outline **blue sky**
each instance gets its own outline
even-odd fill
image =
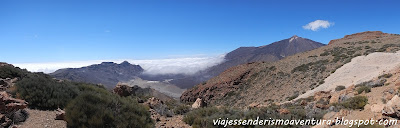
[[[264,45],[296,35],[324,43],[328,43],[332,39],[341,38],[345,35],[358,32],[378,30],[388,33],[400,33],[399,3],[393,0],[374,1],[326,0],[308,0],[304,1],[296,0],[213,0],[162,0],[158,1],[152,0],[131,1],[113,0],[21,0],[0,0],[0,43],[1,47],[0,61],[11,63],[57,62],[111,59],[150,59],[171,58],[193,56],[213,56],[222,54],[243,46],[257,46]],[[322,28],[317,31],[307,30],[302,27],[315,20],[324,20],[334,24],[326,28]]]

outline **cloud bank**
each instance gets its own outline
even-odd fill
[[[324,20],[316,20],[312,22],[311,22],[304,26],[302,27],[307,30],[317,31],[322,28],[330,28],[328,27],[335,25],[333,24],[335,23]]]
[[[130,62],[132,64],[136,64],[141,66],[145,71],[144,73],[153,75],[160,74],[193,74],[199,71],[218,64],[224,61],[224,55],[218,55],[220,56],[208,57],[191,57],[181,58],[165,59],[143,60],[139,60],[127,59],[126,61]],[[92,61],[84,61],[64,62],[60,62],[38,63],[17,63],[13,65],[27,70],[33,72],[38,72],[51,73],[59,69],[66,68],[78,68],[95,64],[99,64],[102,62],[110,62],[121,63],[126,60],[90,60]]]

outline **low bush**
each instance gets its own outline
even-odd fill
[[[190,106],[182,104],[181,104],[177,106],[173,109],[174,114],[182,115],[190,111]]]
[[[21,78],[25,76],[26,76],[27,72],[27,71],[22,69],[16,68],[12,66],[8,65],[3,65],[5,66],[0,66],[0,78],[4,78],[2,79],[9,78]]]
[[[393,76],[392,74],[388,73],[389,74],[384,74],[378,77],[379,79],[384,78],[389,78]]]
[[[342,85],[340,85],[336,87],[335,90],[336,91],[340,91],[346,89],[346,87]]]
[[[313,118],[318,120],[322,118],[326,111],[319,109],[305,109],[305,107],[292,104],[286,104],[281,106],[272,105],[267,107],[258,108],[254,108],[249,110],[243,110],[232,108],[224,108],[226,107],[220,108],[213,107],[194,109],[196,110],[191,111],[184,116],[183,121],[188,124],[195,128],[212,127],[222,127],[213,125],[213,120],[222,119],[257,119],[257,117],[260,119],[284,119],[282,120],[291,119],[309,119]],[[278,110],[282,108],[286,108],[290,112],[285,114],[280,114]],[[261,126],[255,125],[257,126],[246,126],[249,127],[277,127],[275,126]],[[297,126],[289,126],[292,127],[304,127],[299,125]],[[237,126],[240,127],[242,126]]]
[[[361,94],[363,92],[367,93],[371,92],[371,88],[367,86],[361,86],[357,88],[358,95],[359,94]]]
[[[334,106],[341,107],[349,109],[363,109],[364,107],[368,102],[368,98],[365,96],[357,96],[350,98],[345,101],[341,103],[338,103],[332,105]]]
[[[84,89],[81,94],[71,101],[65,109],[66,113],[66,119],[68,127],[91,127],[124,128],[147,128],[154,127],[154,124],[151,119],[148,110],[146,110],[144,106],[141,105],[131,97],[120,97],[105,90],[100,88],[87,86],[83,86],[79,89]]]
[[[30,74],[21,80],[16,83],[16,88],[13,93],[19,98],[26,100],[29,103],[29,107],[38,109],[47,110],[51,110],[59,108],[64,108],[68,102],[78,95],[78,88],[71,83],[67,82],[60,82],[53,80],[50,76],[40,73],[36,73],[34,74]]]

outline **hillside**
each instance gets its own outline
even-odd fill
[[[286,57],[279,61],[273,62],[259,62],[243,64],[229,69],[217,76],[184,92],[181,97],[181,101],[186,102],[194,102],[197,98],[201,98],[210,105],[228,105],[242,107],[253,105],[263,106],[273,103],[282,102],[296,98],[297,96],[315,88],[324,83],[324,79],[329,76],[346,63],[350,62],[352,58],[359,56],[367,55],[374,52],[393,52],[400,49],[400,36],[395,34],[388,34],[377,31],[371,32],[364,32],[346,36],[344,38],[331,41],[329,45],[313,50]]]
[[[315,49],[325,45],[324,44],[294,35],[292,37],[266,45],[257,47],[241,47],[234,50],[226,54],[224,63],[219,64],[211,67],[199,72],[195,75],[170,81],[170,83],[174,84],[182,88],[190,88],[197,84],[201,83],[208,80],[213,77],[218,75],[229,68],[242,64],[254,62],[273,62],[294,54]]]
[[[137,86],[129,87],[125,85],[119,85],[118,87],[124,86],[124,87],[114,89],[114,92],[107,90],[104,86],[96,84],[84,83],[56,79],[44,73],[34,73],[21,69],[10,64],[0,62],[0,118],[0,127],[96,127],[104,126],[115,127],[154,127],[154,122],[150,115],[148,105],[143,103],[151,98],[155,98],[159,97],[164,102],[173,100],[171,98],[152,89],[146,88],[144,89]],[[128,95],[120,95],[124,94],[128,91]],[[94,123],[92,120],[96,120]]]
[[[60,79],[67,79],[72,81],[83,82],[98,84],[103,84],[106,88],[110,89],[115,87],[115,85],[119,82],[125,81],[129,81],[143,72],[143,68],[138,65],[133,65],[126,61],[123,62],[119,64],[118,64],[111,62],[104,62],[100,64],[91,65],[86,67],[78,68],[74,68],[60,69],[50,74],[53,77]]]

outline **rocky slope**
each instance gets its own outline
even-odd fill
[[[332,41],[329,45],[316,49],[286,57],[279,61],[273,62],[259,62],[240,65],[229,69],[217,76],[184,92],[181,97],[181,101],[186,102],[193,102],[198,98],[203,99],[207,104],[214,105],[228,105],[244,107],[250,104],[267,105],[272,103],[281,102],[293,99],[302,94],[317,87],[325,82],[324,79],[343,65],[351,61],[351,59],[358,56],[367,55],[374,52],[393,52],[400,49],[400,36],[395,34],[390,34],[379,32],[363,32]]]
[[[225,57],[225,61],[222,63],[209,68],[205,70],[199,72],[195,75],[170,81],[170,83],[174,84],[182,88],[189,88],[195,85],[208,80],[213,77],[218,75],[227,69],[231,67],[243,64],[254,62],[271,62],[279,60],[283,58],[294,54],[311,50],[324,46],[324,44],[294,35],[290,38],[275,42],[268,45],[261,46],[257,47],[241,47],[235,50],[228,53]]]
[[[132,79],[136,76],[137,76],[143,72],[143,68],[138,65],[133,65],[126,61],[123,62],[119,64],[118,64],[111,62],[104,62],[102,63],[80,68],[74,68],[60,69],[50,74],[53,77],[60,79],[67,79],[72,81],[83,82],[98,84],[102,84],[109,89],[110,89],[114,88],[117,83],[123,81],[127,81]]]
[[[376,77],[392,70],[395,68],[400,66],[400,52],[394,53],[387,53],[375,52],[377,53],[372,53],[366,56],[361,56],[353,58],[350,62],[338,69],[332,74],[324,80],[325,82],[316,88],[305,93],[296,98],[296,99],[308,97],[314,95],[315,92],[322,91],[334,91],[337,86],[341,86],[348,87],[352,85],[356,85],[371,80]]]
[[[301,100],[304,104],[313,104],[320,108],[328,110],[328,112],[322,118],[331,120],[337,118],[344,118],[348,120],[368,120],[372,119],[380,121],[397,121],[400,117],[400,103],[399,93],[400,83],[400,64],[396,67],[385,71],[385,74],[376,76],[370,80],[367,84],[357,84],[359,85],[349,84],[347,88],[342,90],[322,91],[317,92],[312,96],[314,99],[313,103],[307,103]],[[352,102],[357,102],[356,104],[352,104],[347,100],[356,97],[365,97],[365,102],[358,106],[359,100],[355,100]],[[316,128],[321,128],[328,127],[337,128],[344,127],[343,125],[333,124],[331,126],[325,125],[313,126]],[[359,91],[362,86],[370,88],[370,91]],[[385,80],[378,87],[375,81],[378,80]],[[388,124],[384,127],[398,127],[392,124]],[[350,105],[349,108],[343,108],[343,106]],[[379,127],[377,122],[374,127]],[[324,101],[319,103],[318,100]]]

